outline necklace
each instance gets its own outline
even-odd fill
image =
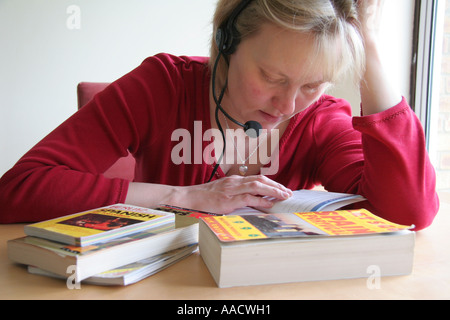
[[[248,167],[246,164],[246,163],[253,155],[258,149],[262,143],[263,141],[263,139],[262,138],[267,135],[267,131],[263,136],[259,137],[260,141],[254,150],[250,153],[248,157],[244,160],[239,151],[233,137],[233,144],[237,154],[242,164],[239,167],[239,172],[241,176],[245,176],[248,171]],[[229,131],[230,129],[230,128],[226,117],[224,117],[226,126]]]

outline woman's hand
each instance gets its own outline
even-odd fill
[[[262,175],[248,176],[249,177],[233,176],[227,177],[204,184],[195,186],[179,187],[173,198],[170,201],[172,205],[220,214],[227,214],[232,212],[236,209],[248,206],[251,207],[257,207],[268,208],[272,207],[273,201],[263,197],[275,198],[279,200],[284,200],[292,196],[292,191],[286,188],[280,184]]]
[[[389,81],[389,76],[385,73],[378,49],[378,33],[380,25],[384,0],[357,0],[359,21],[361,26],[360,31],[364,42],[366,58],[366,66],[364,75],[360,85],[361,99],[361,103],[363,115],[369,115],[384,111],[400,103],[402,99],[401,95]]]
[[[220,214],[227,214],[232,212],[236,209],[248,206],[252,207],[271,208],[274,202],[266,198],[274,198],[277,200],[284,200],[292,196],[292,191],[286,188],[280,184],[262,175],[248,176],[249,177],[233,176],[227,177],[204,184],[191,186],[186,186],[180,187],[156,184],[132,182],[129,186],[125,203],[145,207],[155,207],[161,204],[164,204]]]
[[[384,4],[384,0],[357,0],[358,14],[359,19],[361,26],[361,32],[364,40],[374,41],[377,35],[380,28],[381,17]]]

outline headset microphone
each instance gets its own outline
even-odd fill
[[[243,128],[244,132],[250,137],[253,138],[257,138],[259,135],[262,128],[262,126],[259,122],[251,120],[246,122],[247,123],[243,124],[232,117],[223,109],[220,103],[221,101],[217,100],[215,96],[214,99],[216,103],[216,108],[217,108],[230,120],[234,123]]]
[[[262,126],[259,122],[251,120],[251,121],[246,122],[244,126],[244,130],[248,136],[255,138],[258,137],[262,128]]]

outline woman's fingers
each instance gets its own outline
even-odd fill
[[[232,181],[231,186],[228,186],[228,196],[246,194],[263,197],[271,197],[279,199],[286,199],[292,196],[292,191],[280,184],[264,176],[261,175],[257,176],[251,176],[247,177],[233,176],[228,178]]]
[[[363,31],[368,32],[378,32],[380,26],[380,22],[382,14],[382,10],[384,5],[384,0],[358,0],[358,13],[360,22],[363,28]]]
[[[272,207],[274,200],[283,200],[292,196],[292,191],[280,184],[262,175],[245,177],[237,176],[232,176],[213,181],[205,184],[178,188],[178,192],[174,196],[173,205],[222,214],[227,214],[232,212],[237,209],[245,207],[255,207],[268,208]]]
[[[265,197],[258,196],[250,194],[246,193],[248,194],[241,194],[234,197],[235,203],[238,205],[233,210],[245,207],[249,207],[262,208],[268,209],[272,207],[274,205],[274,201],[269,198]]]
[[[280,184],[264,176],[250,176],[246,177],[234,176],[224,178],[219,182],[223,184],[224,200],[221,204],[224,209],[224,213],[229,213],[236,209],[244,207],[253,207],[270,208],[274,205],[274,200],[285,200],[292,196],[292,191]]]
[[[271,197],[279,199],[286,199],[292,196],[292,191],[286,188],[280,184],[273,181],[265,177],[256,177],[251,180],[244,180],[242,186],[242,193],[248,193],[253,195],[267,197]]]

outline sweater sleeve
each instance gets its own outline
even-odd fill
[[[365,159],[364,176],[359,186],[360,192],[366,196],[375,212],[379,212],[388,219],[404,224],[414,224],[417,230],[423,229],[431,224],[439,208],[439,200],[435,190],[436,182],[436,175],[427,153],[424,133],[420,121],[404,99],[400,104],[382,113],[371,116],[353,118],[353,127],[362,133],[363,150]]]
[[[128,150],[132,153],[136,152],[142,143],[151,144],[152,139],[157,139],[157,119],[161,119],[162,113],[171,111],[164,107],[151,108],[156,105],[173,105],[170,97],[176,97],[176,84],[171,79],[170,73],[176,73],[155,57],[145,61],[136,69],[113,83],[36,145],[19,160],[0,180],[0,223],[30,222],[48,219],[114,203],[123,202],[126,198],[129,182],[121,179],[108,179],[103,174],[117,159],[126,155]],[[160,97],[164,97],[164,103],[159,101]]]
[[[372,115],[352,118],[352,125],[355,130],[343,125],[339,133],[334,135],[334,143],[330,144],[322,156],[328,159],[322,161],[321,175],[326,188],[330,190],[360,194],[366,197],[368,201],[363,205],[368,209],[378,215],[394,222],[407,225],[415,224],[415,230],[423,229],[431,224],[439,208],[439,202],[435,189],[435,173],[427,154],[424,133],[419,120],[404,99],[399,104],[383,112]],[[334,119],[338,126],[343,124],[338,117]],[[332,125],[333,121],[327,124]]]

